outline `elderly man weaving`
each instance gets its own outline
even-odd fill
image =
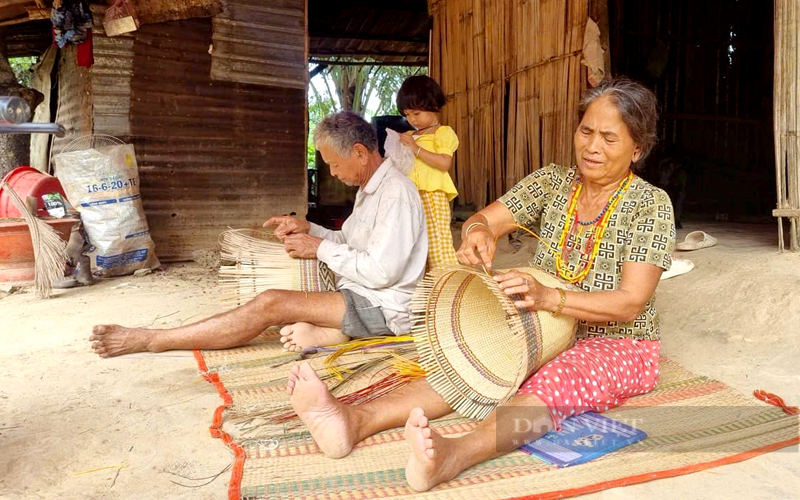
[[[346,184],[360,186],[352,215],[345,222],[341,231],[330,231],[314,224],[286,216],[270,218],[264,226],[276,226],[275,235],[282,240],[288,253],[296,258],[319,258],[337,275],[337,291],[311,293],[283,290],[267,290],[243,306],[196,323],[172,329],[156,330],[108,325],[95,325],[91,338],[94,349],[102,358],[143,351],[159,352],[176,349],[222,349],[243,345],[271,326],[288,325],[281,330],[284,347],[296,352],[308,347],[331,345],[353,338],[380,335],[404,334],[410,332],[409,307],[416,284],[424,274],[428,245],[424,215],[419,196],[413,183],[379,154],[375,129],[354,113],[338,113],[325,118],[315,129],[315,144],[334,176]]]

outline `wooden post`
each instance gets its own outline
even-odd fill
[[[774,100],[774,128],[777,200],[777,209],[772,212],[778,221],[779,250],[783,252],[783,216],[790,220],[790,251],[800,251],[800,185],[800,112],[800,56],[797,32],[800,27],[800,0],[776,0],[774,15]]]

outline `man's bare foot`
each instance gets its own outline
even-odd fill
[[[428,420],[421,408],[414,408],[410,414],[405,427],[405,438],[411,449],[411,454],[405,469],[407,482],[412,489],[420,492],[429,490],[439,484],[455,477],[461,472],[456,461],[458,451],[452,439],[444,438],[430,428]]]
[[[92,348],[99,356],[104,358],[139,352],[150,351],[157,352],[152,349],[150,345],[155,332],[151,330],[130,328],[126,328],[118,325],[98,325],[93,328],[93,332],[89,339],[92,343]]]
[[[309,429],[314,440],[325,455],[330,458],[340,458],[349,454],[355,444],[356,434],[352,416],[347,406],[339,402],[330,392],[325,384],[317,375],[314,370],[307,362],[293,367],[289,375],[287,388],[292,406],[299,417]]]
[[[300,352],[305,349],[320,346],[330,346],[348,341],[349,337],[345,335],[339,329],[320,327],[309,323],[299,322],[294,324],[283,327],[280,331],[281,336],[280,340],[283,344],[284,349],[293,352]]]

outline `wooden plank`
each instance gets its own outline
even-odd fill
[[[774,209],[772,212],[773,217],[800,217],[800,209],[788,208],[782,209]]]
[[[31,6],[27,7],[28,17],[32,19],[51,19],[51,8],[43,8],[37,5],[38,6]]]
[[[0,22],[0,26],[9,26],[14,25],[21,24],[37,20],[38,19],[34,19],[27,17],[20,17],[22,18],[18,18],[4,21]]]

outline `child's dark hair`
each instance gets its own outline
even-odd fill
[[[408,110],[419,110],[423,111],[436,112],[440,111],[447,101],[442,90],[438,83],[426,75],[410,76],[403,82],[397,94],[396,103],[398,110],[401,114]]]

